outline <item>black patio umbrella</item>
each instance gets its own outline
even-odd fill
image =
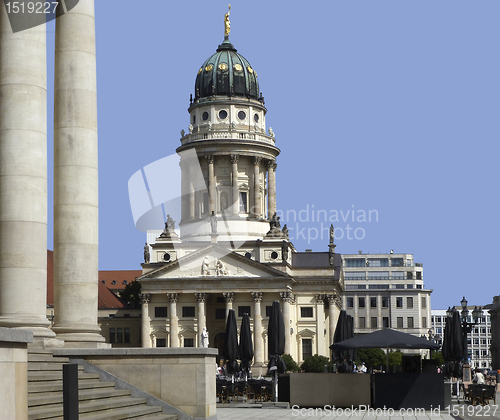
[[[449,377],[456,377],[458,378],[462,377],[462,361],[467,355],[467,347],[466,336],[463,331],[458,311],[453,310],[452,316],[446,319],[443,342],[442,353],[445,363],[445,375]]]
[[[284,352],[285,344],[285,328],[282,314],[279,302],[274,300],[271,310],[268,327],[268,351],[269,357],[268,372],[272,372],[274,383],[274,400],[277,401],[277,386],[278,374],[286,372],[286,366],[281,356]]]
[[[224,357],[226,361],[226,367],[227,373],[233,375],[238,372],[238,364],[237,359],[239,358],[238,351],[237,326],[234,310],[230,309],[228,315],[226,326],[224,349]]]
[[[430,341],[413,335],[386,328],[372,333],[359,335],[333,345],[329,347],[335,351],[350,349],[367,348],[386,348],[387,356],[387,371],[388,369],[388,358],[388,348],[407,349],[423,349],[438,350],[440,346],[436,343]]]
[[[250,324],[249,315],[246,313],[244,313],[242,319],[241,327],[240,331],[239,352],[239,357],[241,361],[241,370],[247,375],[250,369],[251,363],[254,355],[252,337],[250,328]]]
[[[353,323],[352,316],[348,315],[345,310],[341,310],[339,316],[333,339],[333,344],[335,344],[353,337]],[[352,373],[355,350],[351,349],[344,350],[336,350],[332,351],[332,359],[337,360],[337,371],[341,373]]]

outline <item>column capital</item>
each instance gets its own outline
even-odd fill
[[[239,159],[239,155],[237,154],[232,154],[230,155],[231,161],[233,164],[237,163]]]
[[[263,298],[263,293],[261,292],[251,292],[251,295],[255,303],[256,302],[261,302]]]
[[[335,294],[329,294],[325,295],[330,305],[334,305],[336,303],[337,299],[337,295]]]
[[[146,294],[148,293],[142,294],[141,292],[140,297],[140,299],[142,304],[149,304],[151,300],[151,294]]]
[[[252,161],[253,165],[257,166],[258,165],[261,163],[262,159],[262,157],[258,156],[254,156],[253,158],[252,156]]]
[[[195,295],[199,303],[205,302],[205,301],[207,297],[207,293],[195,293]]]
[[[226,303],[233,302],[234,300],[235,293],[233,292],[223,292],[223,296],[225,300]]]
[[[316,304],[324,304],[325,299],[326,295],[324,294],[316,294],[315,297]]]
[[[291,303],[293,300],[293,296],[291,292],[287,291],[283,292],[280,292],[280,296],[282,301],[285,302]]]
[[[277,165],[276,161],[274,160],[267,160],[268,171],[269,170],[273,169],[272,170],[276,171]]]
[[[167,297],[171,303],[177,303],[179,297],[179,293],[169,293],[168,292]]]
[[[213,164],[214,162],[214,155],[205,155],[205,157],[207,160],[209,164]]]

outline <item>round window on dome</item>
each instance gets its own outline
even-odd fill
[[[171,255],[167,252],[163,255],[163,259],[166,261],[170,261],[171,257]]]
[[[256,112],[256,114],[254,114],[254,120],[257,124],[259,121],[259,116]]]
[[[204,121],[208,120],[209,116],[209,114],[206,110],[202,115],[202,117],[203,121]]]
[[[278,253],[276,251],[272,251],[271,255],[271,259],[275,260],[276,259],[278,258]]]
[[[226,110],[221,110],[218,115],[221,120],[223,120],[227,118],[228,114]]]
[[[239,111],[238,114],[237,113],[239,119],[241,120],[245,120],[246,118],[246,113],[243,111]]]

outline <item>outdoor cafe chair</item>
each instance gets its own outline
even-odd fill
[[[478,403],[483,404],[483,385],[474,384],[469,387],[471,388],[470,395],[470,401],[474,407],[477,401]]]
[[[482,389],[482,403],[485,404],[489,403],[490,400],[493,400],[495,406],[496,404],[496,386],[494,385],[484,385]]]

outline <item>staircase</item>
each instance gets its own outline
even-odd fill
[[[80,419],[95,420],[116,420],[125,419],[158,420],[178,420],[177,415],[162,414],[162,408],[157,406],[147,406],[145,398],[132,398],[129,390],[116,390],[114,382],[100,382],[99,374],[85,373],[82,366],[79,366],[78,378],[79,400],[79,411]],[[28,354],[28,420],[54,419],[63,420],[63,394],[62,365],[69,362],[69,358],[54,357],[49,350],[30,350]]]

